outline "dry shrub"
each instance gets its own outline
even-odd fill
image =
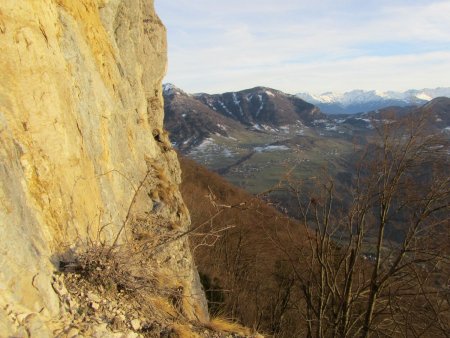
[[[145,289],[155,289],[158,278],[151,270],[148,265],[144,266],[135,253],[135,251],[128,245],[121,245],[111,246],[94,242],[83,251],[76,256],[72,262],[61,262],[61,268],[62,272],[73,272],[78,274],[84,279],[94,286],[102,287],[106,290],[117,291],[134,292]]]
[[[167,266],[174,257],[174,250],[180,250],[180,245],[174,242],[182,240],[183,249],[187,243],[187,237],[197,235],[204,230],[206,238],[216,238],[224,229],[228,229],[228,224],[212,232],[207,226],[218,213],[216,209],[200,224],[188,230],[181,229],[175,224],[167,220],[164,213],[152,212],[141,212],[141,197],[145,195],[156,201],[171,206],[174,193],[169,190],[169,197],[165,195],[168,190],[177,188],[170,181],[164,170],[153,164],[137,188],[133,186],[134,194],[127,211],[126,216],[118,232],[106,243],[101,235],[106,226],[99,227],[96,239],[88,238],[87,242],[82,245],[76,253],[65,253],[66,258],[60,258],[60,271],[68,275],[67,279],[69,292],[80,296],[80,301],[87,289],[105,300],[116,300],[126,314],[136,314],[135,318],[144,318],[143,325],[138,332],[148,336],[159,330],[166,333],[170,332],[181,337],[196,337],[200,336],[223,337],[224,332],[234,333],[234,336],[249,336],[251,331],[237,324],[224,321],[214,320],[209,326],[187,318],[193,318],[192,314],[202,313],[203,309],[196,311],[197,299],[189,293],[189,285],[184,285],[183,276]],[[104,312],[104,317],[110,320],[109,314]],[[223,208],[233,210],[228,206],[219,206]],[[104,310],[102,304],[97,312]],[[182,207],[177,213],[184,212]],[[210,203],[210,198],[206,197],[207,202]],[[157,183],[147,183],[153,180]],[[216,330],[221,332],[210,332]]]
[[[113,303],[125,312],[127,324],[134,318],[141,318],[141,328],[135,331],[146,337],[153,337],[165,332],[174,332],[176,325],[186,326],[190,324],[181,305],[185,298],[180,290],[180,281],[172,275],[167,275],[161,268],[156,266],[156,260],[145,253],[140,245],[127,244],[112,246],[93,242],[82,252],[75,256],[71,262],[61,262],[61,270],[66,276],[65,282],[70,293],[85,307],[91,308],[88,298],[82,296],[91,292],[97,295],[104,301]],[[100,309],[96,309],[97,315],[101,314],[112,330],[115,330],[115,316],[110,310],[109,305],[100,302]]]

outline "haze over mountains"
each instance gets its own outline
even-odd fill
[[[431,100],[438,97],[450,97],[450,87],[442,88],[422,89],[421,90],[411,89],[403,92],[389,91],[379,91],[373,90],[369,91],[359,90],[354,90],[344,93],[328,92],[318,95],[307,93],[298,93],[297,96],[302,99],[317,106],[326,114],[351,114],[371,111],[390,106],[398,106],[402,107],[409,106],[417,106],[422,105]]]

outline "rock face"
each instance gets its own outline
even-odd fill
[[[52,274],[57,270],[61,255],[80,248],[90,241],[125,241],[135,220],[158,221],[154,231],[186,231],[189,224],[189,215],[179,193],[180,171],[176,156],[163,129],[163,104],[161,85],[166,66],[166,46],[165,29],[153,9],[153,0],[2,0],[0,4],[0,225],[0,336],[15,334],[25,327],[28,332],[51,336],[52,325],[56,325],[60,310],[58,298],[51,286]],[[183,279],[185,294],[192,298],[191,307],[184,310],[188,317],[204,319],[208,316],[202,306],[204,301],[186,240],[182,239],[168,246],[167,255],[160,267]],[[20,314],[32,318],[29,324]]]

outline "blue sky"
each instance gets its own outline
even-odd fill
[[[191,93],[200,92],[216,93],[243,89],[261,85],[282,90],[289,93],[304,92],[320,93],[328,91],[348,91],[354,89],[400,90],[442,87],[450,87],[450,0],[307,0],[155,0],[155,9],[168,29],[169,65],[165,82],[170,82]]]

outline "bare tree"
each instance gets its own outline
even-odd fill
[[[301,185],[289,179],[286,187],[298,202],[298,208],[307,233],[307,243],[297,243],[292,229],[288,228],[289,246],[285,238],[274,237],[273,242],[284,254],[290,263],[299,295],[296,301],[302,300],[305,304],[296,307],[297,315],[305,321],[304,335],[308,337],[363,337],[376,336],[399,337],[448,337],[450,332],[449,291],[449,221],[450,179],[448,173],[450,148],[446,138],[434,133],[428,128],[426,115],[414,115],[404,119],[384,119],[374,124],[376,135],[364,150],[359,149],[359,160],[354,172],[352,186],[348,196],[352,202],[341,206],[335,199],[336,191],[334,179],[325,178],[318,184],[317,195],[305,201]]]

